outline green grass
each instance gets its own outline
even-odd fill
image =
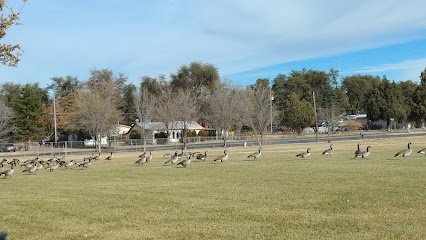
[[[59,169],[51,173],[45,170],[33,175],[24,174],[18,169],[11,179],[0,179],[1,202],[0,207],[0,230],[7,230],[11,239],[226,239],[426,239],[426,157],[414,152],[426,146],[426,137],[407,139],[364,140],[361,147],[372,146],[369,160],[352,159],[357,142],[334,142],[335,154],[331,157],[321,156],[321,152],[327,148],[329,144],[303,144],[264,146],[260,160],[256,161],[245,158],[258,148],[229,148],[229,161],[222,163],[212,163],[213,158],[222,154],[223,149],[208,149],[209,159],[205,162],[194,161],[186,168],[162,165],[166,161],[160,157],[166,152],[155,152],[153,161],[143,166],[134,165],[138,153],[127,153],[117,154],[112,162],[102,160],[93,163],[87,170],[71,169]],[[413,154],[405,160],[393,157],[394,153],[405,148],[408,141],[412,141]],[[294,157],[297,153],[305,151],[307,147],[311,147],[311,158],[303,160]],[[73,159],[81,160],[83,156],[68,156],[67,160]]]

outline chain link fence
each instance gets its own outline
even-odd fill
[[[27,156],[40,155],[38,156],[54,155],[58,156],[62,155],[81,154],[96,154],[95,141],[91,140],[87,140],[85,141],[77,141],[49,142],[37,143],[31,142],[19,143],[15,143],[16,151],[14,155]],[[143,151],[143,139],[110,139],[112,140],[102,141],[101,145],[102,151],[107,152],[111,151],[116,152],[138,152]],[[181,150],[183,145],[182,139],[176,141],[165,138],[159,138],[155,139],[146,139],[146,147],[150,150],[154,151],[159,150],[169,149]],[[187,137],[187,144],[194,148],[199,144],[203,144],[203,147],[207,145],[211,148],[223,147],[223,139],[215,136],[213,137]],[[251,140],[251,135],[234,135],[227,138],[227,143],[234,142],[247,141]],[[4,152],[3,151],[0,155],[9,154]]]
[[[426,135],[426,130],[417,128],[419,129],[402,130],[398,131],[369,131],[347,132],[337,132],[330,135],[324,134],[319,134],[318,140],[314,134],[285,134],[275,133],[271,135],[268,133],[264,135],[262,145],[272,145],[302,143],[328,142],[354,140],[355,141],[361,141],[365,139],[391,138],[413,136],[421,136]],[[55,142],[37,143],[32,142],[20,143],[15,143],[16,149],[16,153],[1,152],[0,156],[5,157],[20,156],[20,157],[40,155],[39,156],[56,156],[77,154],[96,155],[96,150],[93,139],[92,141],[69,141],[54,143]],[[106,141],[102,146],[102,152],[139,152],[143,151],[143,141],[140,139],[115,139]],[[217,137],[188,137],[187,149],[206,148],[222,148],[224,143],[222,138]],[[178,151],[182,150],[183,146],[182,140],[174,142],[169,139],[151,139],[146,141],[146,149],[154,151],[166,150],[171,151]],[[227,147],[250,147],[259,146],[260,136],[256,137],[252,135],[233,135],[228,138],[227,143]]]

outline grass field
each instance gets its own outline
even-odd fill
[[[187,168],[162,165],[166,161],[160,157],[166,152],[153,152],[154,161],[142,166],[133,165],[140,153],[128,153],[116,154],[113,161],[101,160],[93,163],[87,170],[73,169],[59,169],[53,172],[44,170],[34,175],[25,174],[18,168],[11,179],[0,179],[1,202],[0,207],[0,231],[7,230],[10,239],[228,239],[426,239],[426,157],[415,152],[426,146],[426,137],[362,141],[362,147],[371,146],[371,154],[368,160],[352,159],[358,141],[334,142],[335,154],[331,157],[321,156],[322,151],[328,148],[328,144],[304,144],[264,146],[260,160],[256,161],[245,158],[258,148],[228,148],[229,158],[226,163],[213,163],[213,159],[222,154],[223,149],[208,149],[209,160],[202,162],[194,160]],[[413,154],[405,160],[392,157],[397,151],[405,149],[408,141],[412,142]],[[299,159],[294,156],[307,148],[312,148],[310,159]],[[66,160],[82,160],[82,156],[68,156]]]

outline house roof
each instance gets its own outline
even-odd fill
[[[144,129],[152,131],[157,130],[167,130],[166,126],[164,122],[145,122],[145,124],[140,123],[142,122],[138,122],[135,124],[141,128],[143,124],[144,125]],[[180,130],[184,129],[184,122],[182,121],[172,121],[174,122],[169,122],[169,130]],[[200,130],[205,128],[201,126],[201,125],[194,121],[189,121],[191,122],[187,122],[187,129],[190,130]]]
[[[343,119],[346,120],[356,120],[362,118],[367,118],[367,114],[358,114],[356,115],[349,115],[343,116]]]

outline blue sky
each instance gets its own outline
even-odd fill
[[[222,78],[243,85],[253,84],[257,78],[273,78],[279,74],[304,68],[328,71],[332,68],[341,70],[341,76],[356,74],[386,75],[390,80],[419,80],[420,73],[426,66],[426,0],[400,0],[326,0],[322,1],[310,0],[277,0],[255,1],[248,0],[184,1],[90,0],[82,1],[60,0],[28,0],[21,15],[22,26],[13,26],[1,43],[20,43],[25,52],[17,69],[0,65],[0,82],[30,83],[39,82],[43,87],[50,83],[50,78],[69,75],[74,76],[83,81],[88,80],[90,68],[110,68],[115,74],[122,73],[128,77],[128,82],[139,83],[141,76],[148,75],[154,77],[161,74],[175,73],[180,66],[195,60],[213,64],[218,68]],[[7,0],[8,6],[18,10],[21,5],[20,0]]]

